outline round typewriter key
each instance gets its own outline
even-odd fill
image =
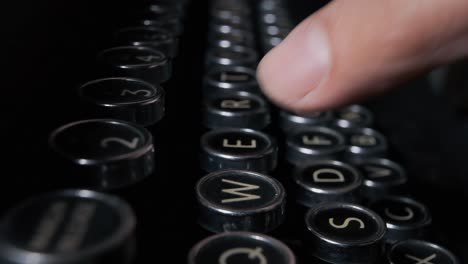
[[[408,240],[395,243],[387,253],[387,259],[389,264],[456,264],[460,263],[456,257],[448,250],[438,245],[424,241],[418,240]]]
[[[150,5],[146,7],[147,11],[153,14],[157,17],[159,16],[163,17],[169,14],[173,16],[179,16],[179,17],[183,16],[185,9],[184,11],[184,6],[178,3],[171,2],[164,3],[160,3],[154,2],[150,4]]]
[[[353,165],[355,165],[363,176],[364,182],[362,190],[362,194],[367,198],[373,200],[386,195],[393,194],[403,193],[405,185],[407,182],[406,172],[400,165],[388,159],[376,158],[371,158],[367,159],[364,159]]]
[[[269,236],[261,234],[246,232],[227,232],[211,236],[197,243],[189,252],[188,259],[188,264],[277,264],[295,264],[296,262],[294,254],[284,243]]]
[[[311,127],[307,129],[288,136],[286,142],[287,146],[286,153],[286,159],[293,164],[300,165],[308,161],[315,159],[329,159],[338,158],[342,151],[346,148],[344,136],[340,133],[332,129],[316,126],[318,127]]]
[[[211,69],[205,76],[204,94],[208,97],[212,94],[221,92],[226,91],[243,91],[252,92],[258,94],[260,93],[256,79],[256,75],[255,70],[246,67],[236,66],[229,67],[219,67]]]
[[[224,25],[231,26],[231,27],[247,31],[252,30],[253,26],[252,20],[248,17],[241,15],[233,14],[231,15],[226,17],[218,16],[214,17],[212,22],[210,26],[211,26],[211,30],[216,30],[216,28],[220,25]]]
[[[322,125],[326,125],[330,121],[332,120],[332,112],[316,112],[307,114],[301,114],[301,115],[283,110],[280,113],[280,125],[282,130],[286,133],[294,133],[294,132],[306,129],[312,126]]]
[[[333,263],[374,263],[381,256],[383,247],[382,241],[386,231],[385,224],[379,216],[367,208],[355,204],[339,203],[323,203],[309,210],[305,218],[306,223],[309,233],[307,236],[311,253],[321,259]]]
[[[373,122],[373,114],[366,108],[362,106],[358,105],[354,105],[338,110],[335,114],[336,116],[335,125],[342,128],[367,127],[371,126]]]
[[[231,128],[214,130],[206,133],[201,137],[201,165],[204,170],[210,172],[222,169],[242,169],[260,172],[270,172],[276,167],[277,161],[277,146],[275,140],[266,134],[261,132],[249,129],[232,129]]]
[[[145,26],[161,28],[169,32],[175,36],[179,36],[182,34],[183,30],[183,25],[181,22],[179,17],[175,16],[164,16],[163,18],[159,18],[159,17],[140,19],[138,24]]]
[[[361,159],[369,156],[376,157],[385,156],[387,149],[387,143],[385,138],[382,134],[375,130],[370,128],[355,128],[345,132],[348,147],[347,152],[349,160],[356,160],[357,162]]]
[[[318,161],[309,162],[298,168],[293,175],[297,187],[296,196],[297,201],[303,205],[309,207],[315,206],[319,203],[329,201],[344,201],[353,202],[357,200],[358,194],[358,190],[362,183],[362,176],[351,166],[342,162],[333,160],[316,160]]]
[[[276,25],[268,25],[262,29],[262,34],[264,34],[266,38],[276,37],[284,39],[285,38],[286,38],[290,31],[290,29],[282,27],[280,27]]]
[[[285,190],[279,182],[269,176],[249,171],[235,170],[224,170],[211,173],[199,180],[196,186],[196,192],[199,205],[199,222],[204,228],[213,232],[236,231],[249,231],[265,233],[274,229],[282,223],[285,216]]]
[[[259,8],[260,10],[265,12],[266,11],[274,11],[281,7],[281,1],[275,0],[262,0],[264,1],[260,1]]]
[[[211,10],[211,16],[217,18],[229,18],[235,16],[240,16],[247,17],[251,14],[251,10],[248,4],[244,2],[244,3],[240,1],[235,1],[231,2],[223,2],[225,3],[218,2],[212,5]]]
[[[292,24],[289,18],[285,15],[274,12],[269,11],[262,14],[262,22],[266,25],[275,25],[284,28],[288,29],[292,28]]]
[[[116,47],[105,50],[98,54],[98,63],[103,69],[103,71],[113,76],[131,77],[144,80],[154,84],[160,83],[168,80],[171,74],[171,64],[167,57],[161,52],[147,47],[139,46],[123,46],[121,47]]]
[[[230,46],[232,47],[224,48],[220,47],[212,48],[208,51],[206,61],[208,67],[217,65],[222,66],[255,66],[257,63],[257,55],[256,51],[250,48],[239,46]]]
[[[409,239],[410,238],[420,238],[424,234],[425,228],[429,226],[431,222],[431,216],[426,206],[419,202],[407,197],[395,196],[383,198],[370,204],[370,208],[380,215],[386,223],[387,229],[386,240],[391,243],[396,241]]]
[[[255,47],[255,40],[254,36],[251,31],[244,30],[227,26],[224,27],[217,31],[210,31],[210,37],[211,41],[226,40],[236,45],[248,47]]]
[[[220,94],[205,100],[204,123],[208,128],[240,128],[263,129],[270,123],[270,113],[266,101],[259,96],[243,91],[226,94]]]
[[[154,166],[154,150],[152,142],[152,137],[149,131],[144,128],[121,120],[103,119],[92,119],[70,123],[59,128],[54,131],[49,138],[50,146],[61,156],[73,164],[70,173],[73,173],[74,178],[68,178],[64,181],[70,182],[75,181],[82,185],[89,187],[103,189],[112,189],[127,186],[146,177],[153,172]]]
[[[164,90],[159,85],[152,85],[146,82],[137,79],[125,78],[105,78],[91,81],[81,86],[78,91],[80,98],[96,110],[97,115],[124,120],[137,123],[143,125],[150,125],[155,123],[162,119],[165,111],[164,96]]]
[[[47,264],[58,263],[67,264],[90,263],[117,263],[126,264],[132,262],[133,234],[136,223],[135,217],[129,205],[119,198],[87,190],[67,190],[59,192],[49,193],[26,201],[6,213],[0,221],[0,256],[8,263],[23,264],[36,263]]]
[[[142,46],[146,46],[162,52],[171,59],[177,54],[177,50],[178,46],[177,39],[169,32],[161,28],[144,26],[140,26],[138,27],[131,27],[122,29],[117,32],[116,39],[117,43],[125,45]]]

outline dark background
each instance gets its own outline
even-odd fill
[[[111,38],[113,31],[127,23],[126,17],[134,1],[113,0],[93,1],[87,0],[71,2],[54,0],[50,1],[16,1],[5,4],[1,9],[1,92],[0,123],[2,146],[1,171],[0,213],[25,197],[60,187],[62,182],[66,182],[66,175],[58,175],[48,153],[47,141],[49,133],[58,126],[87,116],[83,113],[76,100],[76,87],[93,76],[94,56],[101,49],[112,45]],[[392,157],[403,164],[408,172],[412,191],[417,198],[429,206],[432,212],[437,240],[461,256],[468,251],[468,226],[462,214],[466,214],[468,199],[468,122],[465,111],[468,86],[467,67],[462,64],[445,67],[446,75],[438,85],[432,85],[427,75],[417,79],[383,96],[362,102],[374,112],[376,117],[376,127],[387,136],[392,148]],[[167,115],[160,129],[157,140],[165,141],[159,145],[159,155],[162,162],[161,173],[172,177],[162,177],[155,189],[168,192],[157,197],[171,197],[164,202],[152,199],[158,203],[156,210],[169,220],[158,224],[168,224],[173,217],[180,217],[194,223],[193,211],[187,208],[184,199],[192,199],[189,195],[194,184],[193,172],[197,167],[198,134],[190,132],[192,128],[200,128],[199,109],[203,55],[206,45],[205,40],[207,17],[207,1],[194,0],[190,7],[186,23],[186,32],[181,39],[181,55],[175,60],[174,77],[166,86],[167,94]],[[289,1],[294,19],[296,23],[327,1],[301,1]],[[184,239],[185,232],[192,226],[174,226],[182,222],[175,222],[162,238],[177,241]],[[184,186],[176,185],[181,178],[190,178]],[[187,246],[195,241],[187,238]]]

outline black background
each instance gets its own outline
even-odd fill
[[[126,24],[126,15],[136,2],[128,0],[77,1],[71,2],[55,0],[45,1],[27,1],[6,2],[0,11],[2,40],[0,45],[2,71],[1,76],[0,114],[2,149],[0,206],[1,212],[26,197],[60,187],[66,176],[56,173],[56,164],[51,162],[47,144],[48,135],[55,128],[66,123],[87,117],[77,103],[76,90],[78,85],[92,78],[95,56],[100,49],[112,46],[110,38],[114,30]],[[465,100],[468,89],[465,66],[460,64],[449,67],[449,78],[436,93],[425,76],[411,82],[383,96],[362,102],[372,110],[376,117],[376,127],[387,137],[392,148],[392,157],[403,165],[408,171],[412,193],[430,208],[434,219],[434,241],[447,246],[467,261],[468,237],[468,227],[461,214],[467,210],[468,168],[468,124],[465,113]],[[206,1],[194,0],[190,6],[186,24],[186,32],[181,39],[180,56],[176,59],[173,78],[164,87],[167,92],[167,116],[161,124],[150,129],[155,133],[159,168],[158,183],[153,189],[162,192],[150,199],[154,204],[154,213],[167,220],[156,224],[169,226],[160,226],[158,237],[172,247],[187,249],[201,237],[189,236],[191,228],[196,228],[191,194],[199,172],[197,159],[199,134],[194,131],[202,131],[199,107],[206,31],[208,18]],[[297,0],[290,2],[294,19],[299,21],[326,2]],[[178,254],[177,258],[183,259],[184,254]]]

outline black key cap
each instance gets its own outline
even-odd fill
[[[146,46],[160,51],[170,58],[172,58],[176,56],[178,49],[178,43],[177,39],[169,32],[161,28],[144,26],[137,27],[132,27],[126,28],[119,30],[116,34],[116,42],[121,45]]]
[[[235,16],[242,16],[249,17],[252,12],[251,8],[250,8],[248,3],[243,2],[239,1],[227,1],[225,2],[217,2],[212,5],[210,15],[211,13],[211,17],[222,18],[229,18]]]
[[[269,108],[265,100],[259,96],[243,91],[226,94],[220,94],[205,100],[204,111],[204,124],[209,128],[248,128],[260,130],[266,127],[270,122],[270,117]]]
[[[263,38],[267,38],[276,37],[283,39],[285,39],[290,32],[290,30],[291,29],[282,27],[275,25],[269,25],[265,27],[264,27],[261,33]]]
[[[373,121],[373,114],[366,108],[362,106],[358,105],[353,105],[336,111],[335,114],[336,119],[334,123],[336,126],[344,129],[362,127],[368,127],[372,125]]]
[[[406,188],[407,178],[405,170],[398,164],[388,159],[376,158],[370,158],[368,159],[364,159],[354,164],[362,174],[364,179],[364,182],[362,190],[362,194],[366,199],[373,200],[377,199],[380,197],[395,194],[402,194],[406,192]]]
[[[255,50],[251,48],[239,46],[231,46],[227,48],[219,47],[214,47],[210,49],[207,53],[206,59],[206,63],[207,67],[220,66],[239,66],[256,67],[258,61],[257,54]]]
[[[310,128],[311,126],[324,125],[328,124],[332,119],[332,112],[318,112],[307,114],[308,115],[303,114],[301,115],[283,110],[280,113],[280,126],[284,133],[294,133],[298,131]]]
[[[236,45],[255,48],[255,37],[251,31],[244,30],[227,26],[223,26],[220,30],[216,31],[210,31],[209,35],[210,41],[226,40],[230,42],[234,45]]]
[[[213,17],[213,20],[210,25],[210,30],[216,30],[216,28],[220,25],[226,25],[235,28],[248,31],[252,31],[253,27],[252,19],[250,17],[241,15],[233,14],[229,16],[219,16]]]
[[[276,142],[273,138],[266,134],[261,132],[249,129],[220,129],[205,133],[201,138],[201,166],[205,171],[210,172],[222,169],[233,169],[250,170],[265,173],[271,172],[277,166],[277,147]]]
[[[27,264],[34,263],[57,263],[68,264],[85,263],[108,264],[106,263],[129,264],[133,258],[131,254],[134,245],[132,240],[136,222],[133,212],[128,204],[116,197],[86,190],[66,190],[45,194],[25,201],[6,213],[2,218],[0,223],[0,249],[1,263]]]
[[[169,32],[175,36],[180,36],[183,32],[183,25],[181,22],[179,17],[175,16],[165,16],[163,17],[158,17],[144,18],[139,20],[138,24],[144,26],[161,28]]]
[[[412,238],[422,238],[426,231],[432,220],[429,210],[424,204],[407,197],[395,196],[386,197],[372,203],[369,206],[372,210],[379,214],[386,223],[388,233],[387,231],[386,238],[387,242],[392,243],[400,240],[404,240]]]
[[[285,14],[281,14],[281,12],[276,12],[268,11],[263,13],[262,12],[261,22],[264,24],[263,27],[270,25],[273,25],[281,27],[287,29],[291,29],[292,27],[292,23],[290,19]]]
[[[99,53],[97,57],[98,63],[101,68],[108,76],[117,77],[130,77],[144,80],[150,83],[155,84],[161,83],[167,81],[171,75],[171,62],[162,52],[147,47],[137,46],[124,46],[107,49]]]
[[[265,233],[271,231],[277,227],[283,222],[285,215],[285,191],[282,185],[276,180],[266,175],[248,171],[236,170],[224,170],[211,173],[200,179],[196,185],[196,191],[199,208],[199,224],[208,230],[213,232],[236,231],[248,231]]]
[[[188,264],[277,264],[295,264],[296,262],[294,254],[284,243],[269,236],[257,233],[243,232],[227,232],[211,236],[197,243],[189,252],[188,259]]]
[[[153,13],[156,17],[160,16],[164,16],[168,14],[175,15],[182,17],[184,15],[185,9],[183,5],[176,3],[172,3],[166,2],[168,3],[153,3],[146,7],[148,12]]]
[[[123,78],[106,78],[91,81],[81,86],[78,92],[79,96],[94,112],[95,116],[120,119],[144,125],[150,125],[156,123],[164,117],[165,108],[164,91],[159,85],[152,85],[146,82],[137,79]]]
[[[311,127],[300,132],[288,135],[286,143],[287,143],[286,156],[287,160],[293,164],[300,166],[302,164],[315,159],[338,159],[345,149],[345,139],[343,135],[337,131],[324,127],[316,127]]]
[[[383,238],[386,231],[385,224],[381,218],[375,213],[368,209],[359,205],[343,203],[323,203],[309,210],[305,218],[308,231],[307,237],[309,244],[307,250],[320,259],[333,263],[348,263],[352,264],[373,263],[381,256],[383,247]]]
[[[450,251],[445,248],[435,244],[424,241],[418,240],[405,240],[407,241],[402,241],[393,245],[387,254],[387,259],[389,264],[458,264],[460,263],[456,257]]]
[[[219,93],[230,91],[232,92],[237,91],[245,91],[253,93],[260,94],[261,93],[258,87],[255,70],[246,67],[236,66],[229,67],[221,67],[213,68],[206,73],[204,81],[204,96],[209,97],[214,94]]]
[[[347,159],[358,162],[362,159],[372,157],[385,157],[387,150],[387,143],[386,139],[382,134],[375,130],[370,128],[353,128],[345,132],[345,136],[347,139]]]
[[[316,160],[308,163],[297,169],[293,176],[297,187],[296,194],[296,200],[301,204],[307,207],[313,207],[322,202],[333,201],[341,201],[354,202],[358,201],[358,191],[362,183],[362,177],[355,168],[342,162],[333,160]]]
[[[127,186],[148,176],[154,171],[154,149],[150,132],[144,128],[121,120],[103,119],[94,119],[74,122],[58,128],[50,135],[49,142],[52,149],[65,159],[70,175],[64,174],[64,183],[76,183],[80,186],[109,190]]]
[[[263,37],[261,41],[262,43],[262,48],[264,52],[265,53],[266,53],[272,49],[280,44],[284,39],[285,38],[275,36],[271,37],[270,36],[266,37]]]

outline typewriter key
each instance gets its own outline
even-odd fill
[[[167,31],[161,28],[156,27],[142,26],[135,27],[131,27],[120,29],[116,34],[116,42],[121,45],[146,46],[160,51],[164,53],[167,57],[172,58],[176,56],[178,48],[178,42],[174,35]]]
[[[428,209],[424,204],[407,197],[395,196],[391,196],[372,202],[369,206],[371,209],[380,215],[386,224],[387,230],[386,238],[387,242],[392,243],[400,240],[404,240],[412,238],[421,238],[429,225],[431,224],[431,216]]]
[[[188,257],[188,264],[277,264],[295,264],[296,262],[294,254],[285,244],[278,240],[267,235],[248,232],[227,232],[215,235],[198,242],[190,251]]]
[[[306,163],[297,168],[293,176],[296,186],[296,200],[301,204],[307,207],[313,207],[322,202],[331,201],[341,201],[354,202],[358,200],[358,190],[362,183],[362,177],[355,168],[342,162],[334,160],[318,160]]]
[[[144,80],[152,84],[157,84],[168,80],[171,75],[171,64],[167,57],[162,52],[147,47],[137,46],[123,46],[121,47],[116,47],[104,50],[98,54],[97,58],[99,66],[107,74],[114,77],[130,77]]]
[[[50,264],[57,263],[66,264],[99,263],[105,264],[109,263],[126,264],[132,261],[134,248],[133,234],[136,223],[135,217],[129,205],[119,198],[100,193],[87,190],[66,190],[47,194],[27,200],[5,214],[0,221],[0,254],[2,259],[1,263],[22,264],[36,263],[41,264]]]
[[[154,149],[150,132],[144,128],[121,120],[105,119],[92,119],[70,123],[58,128],[50,135],[49,142],[51,148],[67,161],[67,173],[73,174],[62,181],[68,183],[76,183],[81,186],[106,190],[124,187],[136,182],[150,175],[154,169]],[[64,173],[64,177],[69,176]]]
[[[386,139],[382,134],[375,130],[370,128],[353,128],[345,132],[346,141],[348,146],[346,155],[349,160],[359,162],[360,159],[371,157],[381,157],[386,155],[387,147],[387,143]]]
[[[175,36],[179,36],[182,35],[184,27],[180,20],[180,17],[176,16],[166,15],[162,17],[157,16],[153,17],[149,16],[145,18],[141,18],[137,19],[137,25],[152,27],[161,28],[169,32]]]
[[[336,111],[335,114],[336,121],[335,119],[334,124],[338,127],[346,129],[349,128],[364,127],[368,127],[372,125],[373,121],[373,114],[366,108],[362,106],[358,105],[352,105],[345,108]]]
[[[285,191],[281,183],[269,176],[249,171],[235,170],[224,170],[211,173],[200,179],[196,185],[196,191],[199,208],[199,222],[204,228],[213,232],[236,231],[248,231],[265,233],[274,229],[283,222],[285,215]]]
[[[232,66],[228,67],[219,67],[213,68],[208,72],[206,73],[204,81],[204,96],[209,97],[213,94],[230,91],[245,91],[254,93],[259,94],[261,93],[258,87],[255,70],[246,67],[236,66]]]
[[[321,259],[331,263],[348,263],[353,264],[374,263],[381,256],[383,248],[383,238],[386,231],[385,224],[381,218],[374,212],[364,207],[355,204],[339,203],[323,203],[309,210],[305,218],[306,224],[309,231],[306,238],[309,243],[308,248],[312,254]]]
[[[448,250],[438,245],[424,241],[418,240],[406,240],[397,243],[393,245],[387,253],[387,259],[389,264],[435,264],[458,264],[460,263],[456,257]]]
[[[258,62],[257,54],[255,50],[247,47],[237,46],[232,46],[227,48],[219,47],[213,47],[207,52],[206,63],[208,67],[213,66],[249,66],[254,67]]]
[[[283,131],[284,132],[289,134],[298,131],[310,128],[310,127],[320,125],[324,125],[328,124],[328,122],[332,120],[332,112],[318,112],[312,113],[305,115],[301,115],[283,110],[280,113],[280,126]]]
[[[364,180],[362,191],[363,196],[368,199],[373,200],[386,195],[395,194],[400,194],[405,192],[405,185],[407,182],[406,172],[400,165],[388,159],[376,158],[368,158],[360,161],[354,164],[356,166],[363,176]]]
[[[80,97],[88,106],[94,110],[95,115],[108,118],[115,118],[137,123],[143,125],[150,125],[155,123],[163,118],[165,110],[164,96],[165,92],[159,85],[152,85],[146,82],[136,79],[126,78],[105,78],[91,81],[81,86],[78,91]]]
[[[247,30],[243,30],[241,29],[228,26],[225,26],[215,31],[210,31],[209,35],[210,41],[226,40],[235,45],[243,46],[248,47],[255,48],[255,38],[252,32]]]
[[[252,31],[253,27],[252,18],[237,14],[230,14],[232,15],[224,16],[214,16],[210,25],[210,30],[216,31],[218,29],[215,29],[221,25],[231,26],[230,27],[248,31]]]
[[[201,138],[201,166],[205,171],[210,172],[223,169],[233,169],[250,170],[265,173],[271,172],[277,166],[277,148],[276,141],[265,133],[249,129],[232,129],[228,128],[215,130],[205,133]]]
[[[288,135],[286,142],[287,146],[286,151],[286,159],[293,164],[300,166],[302,164],[315,159],[335,159],[339,157],[345,149],[345,139],[343,135],[337,131],[326,127],[312,127],[293,134]]]
[[[246,92],[239,91],[226,94],[219,94],[205,100],[204,109],[204,124],[209,128],[240,128],[263,129],[270,123],[270,117],[269,108],[265,100],[259,96]]]

